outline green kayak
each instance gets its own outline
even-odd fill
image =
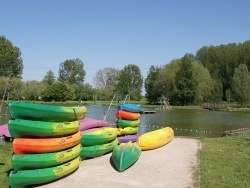
[[[45,168],[56,166],[69,161],[75,158],[80,155],[81,148],[81,144],[79,144],[71,148],[57,152],[38,154],[18,154],[20,155],[13,154],[12,157],[12,166],[14,170],[14,171],[23,170],[27,170]]]
[[[138,127],[140,123],[140,119],[134,120],[128,120],[122,119],[118,119],[117,123],[119,128],[134,127]]]
[[[68,162],[61,165],[56,166],[48,168],[39,169],[29,170],[11,171],[9,175],[9,180],[11,188],[21,188],[29,186],[32,187],[32,185],[36,185],[48,183],[55,180],[62,178],[74,171],[78,168],[81,161],[81,157],[76,157],[76,158]]]
[[[8,103],[8,106],[11,119],[16,119],[35,120],[39,121],[60,122],[67,122],[71,121],[80,120],[84,118],[87,111],[86,107],[83,106],[79,107],[70,107],[56,106],[43,104],[39,104],[24,102],[13,101]]]
[[[93,146],[88,146],[82,147],[80,154],[81,158],[84,159],[97,157],[108,153],[112,151],[113,151],[113,149],[117,146],[119,141],[118,140],[117,138],[111,142],[106,144],[102,144]]]
[[[118,171],[121,172],[125,170],[134,164],[139,158],[141,154],[141,150],[139,146],[135,143],[132,143],[131,141],[126,143],[121,143],[121,144],[115,147],[112,153],[111,159],[115,166]]]
[[[89,132],[86,131],[82,132],[82,137],[80,143],[81,141],[82,146],[90,146],[104,144],[108,143],[114,140],[117,136],[117,128],[106,127],[108,128],[103,128],[99,129]]]
[[[67,122],[55,122],[35,121],[30,120],[14,119],[10,119],[8,123],[8,125],[9,131],[12,137],[17,138],[41,137],[56,137],[68,135],[78,132],[79,130],[80,125],[78,119],[77,121]]]

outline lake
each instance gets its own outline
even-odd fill
[[[228,112],[208,110],[184,110],[174,109],[172,110],[158,111],[154,114],[140,114],[140,122],[138,134],[142,134],[146,132],[169,126],[173,128],[176,136],[206,137],[216,137],[221,136],[221,131],[241,128],[250,127],[250,113],[238,112]],[[86,117],[102,120],[104,119],[105,112],[107,112],[107,106],[95,105],[86,105],[87,111]],[[112,124],[115,124],[116,118],[115,113],[116,115],[117,107],[111,107],[106,115],[106,120]],[[9,117],[8,112],[4,104],[1,111],[0,120],[0,125],[7,123]],[[143,109],[146,110],[155,110],[153,109]]]

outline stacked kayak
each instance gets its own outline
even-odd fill
[[[11,187],[25,187],[34,185],[47,183],[63,177],[71,173],[77,169],[81,161],[80,154],[82,146],[81,146],[80,142],[82,135],[79,129],[80,125],[79,120],[85,117],[86,111],[87,111],[85,107],[66,107],[20,102],[14,102],[16,101],[8,103],[10,115],[11,118],[8,123],[8,128],[11,135],[14,139],[13,144],[12,142],[13,150],[12,161],[13,171],[10,172],[9,179]]]
[[[140,112],[141,110],[140,105],[132,104],[122,104],[118,106],[118,110],[116,114],[117,121],[118,137],[119,143],[125,143],[131,141],[131,142],[135,142],[137,139],[138,127],[140,123]]]
[[[117,130],[116,128],[108,127],[102,127],[100,128],[96,128],[88,129],[82,132],[82,137],[80,142],[82,146],[82,148],[80,154],[81,158],[84,159],[92,158],[100,156],[108,153],[113,151],[113,150],[118,144],[117,134]]]

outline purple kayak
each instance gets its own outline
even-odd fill
[[[3,124],[5,125],[1,125],[0,128],[0,136],[12,137],[11,136],[8,128],[8,124]]]
[[[91,118],[85,118],[81,120],[79,120],[80,126],[79,130],[82,132],[83,131],[94,128],[105,127],[112,127],[112,125],[105,121],[93,119]]]
[[[125,135],[119,136],[117,137],[119,141],[119,143],[126,143],[130,141],[133,142],[137,141],[138,135],[136,134],[133,134],[129,135]]]

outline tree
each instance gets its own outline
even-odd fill
[[[18,100],[22,98],[24,95],[24,82],[20,80],[20,79],[16,77],[12,77],[11,79],[7,77],[0,77],[0,96],[3,96],[5,91],[6,91],[4,100],[8,100],[10,99],[14,100]]]
[[[44,75],[43,82],[49,85],[52,85],[55,81],[56,80],[54,74],[50,69],[45,76]]]
[[[233,77],[232,92],[233,90],[234,100],[238,103],[239,103],[241,107],[242,107],[244,103],[245,103],[249,100],[250,96],[250,77],[248,69],[246,65],[244,64],[240,64],[238,68],[235,69],[235,72]]]
[[[107,100],[111,98],[112,98],[115,93],[116,86],[117,84],[117,80],[120,73],[120,72],[118,69],[106,67],[107,68],[101,69],[96,73],[96,74],[94,78],[94,82],[98,89],[101,90],[103,95],[105,99],[103,100]]]
[[[5,76],[7,77],[11,75],[12,73],[14,77],[22,78],[21,77],[23,69],[23,64],[21,56],[21,52],[20,52],[19,48],[16,47],[12,45],[12,43],[3,36],[0,36],[0,74],[1,76]]]
[[[193,104],[195,99],[196,93],[196,85],[197,83],[193,75],[193,68],[190,60],[186,54],[182,59],[181,61],[182,61],[180,65],[180,69],[176,74],[176,81],[175,79],[177,91],[176,96],[179,101],[179,104],[184,105],[186,105]]]
[[[24,96],[26,100],[37,100],[41,99],[42,92],[45,87],[45,83],[43,82],[39,82],[35,80],[31,80],[33,81],[27,81],[25,85],[25,89],[24,91],[25,95]]]
[[[70,84],[80,84],[84,82],[84,80],[86,73],[84,69],[84,67],[83,62],[79,59],[69,59],[60,64],[59,71],[59,76],[58,80],[61,81],[67,82]]]
[[[118,78],[117,89],[118,92],[123,95],[129,95],[131,99],[137,99],[137,100],[141,99],[141,95],[142,89],[143,80],[140,69],[138,66],[131,64],[129,64],[122,69]]]
[[[215,82],[212,78],[207,68],[202,65],[203,64],[196,62],[198,61],[194,61],[193,63],[192,61],[193,71],[193,76],[194,78],[197,82],[196,88],[196,92],[195,103],[198,104],[199,104],[205,101],[207,102],[212,100],[213,102],[215,96],[213,92],[215,87]],[[221,99],[221,94],[219,98]]]
[[[149,72],[146,79],[145,78],[144,86],[145,84],[146,97],[149,103],[153,104],[158,103],[158,98],[162,95],[162,91],[160,91],[158,86],[157,86],[155,81],[156,81],[159,75],[159,73],[161,69],[160,67],[151,66],[149,70]],[[164,86],[163,84],[162,88]]]
[[[54,84],[50,85],[47,86],[42,92],[42,99],[45,101],[63,101],[70,100],[74,99],[75,95],[74,94],[74,88],[65,82],[56,81]]]
[[[86,84],[75,85],[75,95],[77,100],[82,100],[86,101],[88,100],[92,100],[94,92],[92,86],[90,84],[86,83]]]

